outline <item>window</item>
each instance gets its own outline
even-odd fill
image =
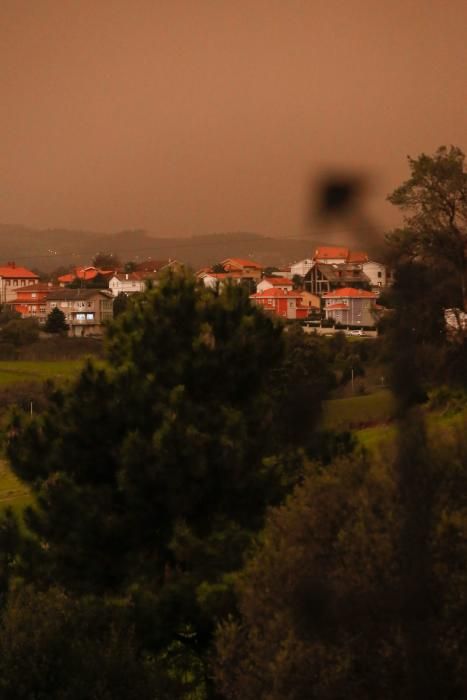
[[[94,313],[86,313],[86,320],[94,320]]]
[[[76,320],[79,321],[84,321],[86,317],[86,314],[84,313],[77,313],[76,316]]]
[[[378,278],[381,278],[382,276],[382,272],[380,271],[379,270],[377,274]]]
[[[32,298],[36,298],[37,296],[38,295],[34,292],[32,292],[31,295]]]

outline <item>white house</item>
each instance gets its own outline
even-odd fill
[[[313,257],[315,262],[327,264],[344,264],[349,261],[350,251],[347,247],[337,246],[321,246],[316,249]]]
[[[364,327],[375,327],[375,321],[373,311],[377,296],[376,292],[370,292],[365,290],[347,287],[345,288],[339,288],[333,291],[323,294],[324,304],[324,308],[326,319],[334,319],[335,322],[344,325],[348,325]]]
[[[257,286],[257,292],[262,292],[266,290],[275,288],[280,289],[287,291],[293,291],[293,285],[291,280],[286,278],[276,277],[267,277],[262,280]]]
[[[304,277],[311,268],[315,262],[311,259],[304,259],[291,265],[291,275],[292,277],[296,275],[301,276],[299,277]]]
[[[11,302],[16,300],[16,293],[18,289],[39,281],[39,276],[28,269],[20,266],[16,266],[15,262],[9,262],[4,266],[0,266],[0,303]]]
[[[388,283],[388,279],[387,270],[386,266],[381,263],[374,261],[370,261],[362,263],[362,269],[365,275],[369,278],[371,286],[374,288],[382,288],[386,287]]]
[[[145,281],[141,273],[132,272],[130,273],[115,273],[109,281],[109,288],[115,298],[119,293],[131,294],[144,291],[146,287]]]

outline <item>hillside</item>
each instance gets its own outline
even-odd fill
[[[235,256],[256,259],[262,264],[282,266],[311,255],[314,248],[323,242],[309,238],[276,238],[244,232],[230,233],[217,233],[199,236],[170,238],[153,235],[142,230],[126,231],[108,234],[87,231],[60,229],[33,229],[20,226],[0,224],[0,261],[13,260],[20,264],[47,272],[58,267],[73,264],[89,264],[95,254],[100,251],[111,252],[124,261],[151,258],[175,258],[196,269],[202,266],[214,263],[226,257]]]

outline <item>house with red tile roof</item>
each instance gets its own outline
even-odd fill
[[[5,265],[0,267],[0,303],[10,303],[16,299],[16,291],[22,287],[39,281],[39,275],[24,267],[18,266],[13,262],[9,262]]]
[[[235,271],[220,273],[215,273],[209,270],[207,271],[203,269],[203,270],[197,272],[196,277],[207,287],[211,289],[216,290],[227,282],[235,284],[240,284],[245,280],[241,271]]]
[[[146,288],[146,280],[148,275],[154,274],[155,273],[133,272],[127,273],[114,273],[114,274],[109,281],[109,287],[114,297],[118,296],[118,294],[123,293],[128,295],[131,294],[144,292]]]
[[[64,313],[66,321],[69,326],[68,335],[73,336],[102,335],[104,331],[104,324],[113,318],[113,297],[110,290],[78,288],[74,289],[66,288],[60,288],[49,293],[46,302],[46,317],[54,308],[58,308]]]
[[[51,283],[36,283],[22,287],[19,287],[16,291],[16,297],[11,304],[12,308],[24,317],[29,317],[36,318],[40,323],[44,323],[46,319],[46,301],[49,294],[58,291],[60,287],[55,286]]]
[[[335,264],[337,265],[346,263],[351,264],[356,264],[361,265],[369,260],[368,254],[364,251],[351,251],[348,247],[336,246],[321,246],[316,249],[313,258],[316,263]]]
[[[302,297],[300,292],[288,291],[278,288],[270,288],[254,294],[250,295],[251,302],[271,313],[285,319],[303,319],[308,317],[309,313],[309,308],[302,304]]]
[[[345,326],[367,327],[374,327],[375,323],[374,312],[377,296],[375,292],[349,287],[345,287],[323,294],[324,306],[324,311],[326,319],[334,319],[335,322]]]
[[[260,264],[248,259],[238,258],[228,258],[220,262],[225,272],[241,272],[243,277],[245,278],[257,280],[261,279],[262,267]]]
[[[100,277],[107,282],[113,274],[114,270],[103,270],[90,265],[86,267],[77,267],[71,272],[61,276],[57,279],[59,286],[63,287],[78,280],[85,282],[92,282],[98,277]]]
[[[329,264],[345,264],[348,260],[350,252],[348,247],[334,246],[321,246],[316,249],[313,258],[315,262]]]
[[[282,277],[264,277],[261,281],[257,286],[257,292],[261,292],[268,289],[277,288],[289,291],[293,291],[293,285],[292,280]]]

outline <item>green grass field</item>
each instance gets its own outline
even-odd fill
[[[40,382],[50,379],[61,381],[73,378],[83,364],[83,360],[68,360],[64,361],[0,361],[0,387],[25,382]],[[25,506],[32,502],[31,496],[28,490],[14,475],[11,471],[6,460],[0,458],[0,511],[9,506],[17,513],[21,513]]]
[[[17,513],[21,513],[25,506],[31,503],[32,498],[28,490],[16,477],[12,472],[5,460],[0,460],[0,511],[9,506]]]
[[[0,385],[15,383],[23,381],[43,381],[49,379],[56,379],[60,380],[72,378],[83,364],[83,360],[65,360],[61,361],[0,361]]]
[[[389,422],[394,415],[395,405],[393,397],[389,390],[384,389],[371,394],[330,400],[324,402],[323,411],[323,427],[337,430],[366,428],[375,425],[380,425]]]

